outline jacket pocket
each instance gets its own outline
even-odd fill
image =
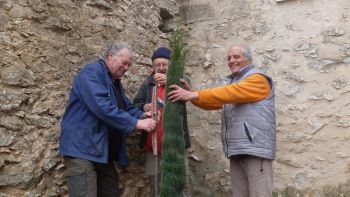
[[[247,136],[250,142],[252,142],[252,137],[249,130],[246,125],[246,123],[244,123],[244,129]]]
[[[76,138],[74,141],[74,146],[82,153],[96,156],[100,156],[104,155],[104,146],[108,139],[107,138],[107,129],[103,127],[101,127],[99,123],[88,125],[92,127],[88,128],[80,128],[76,133]],[[100,132],[95,132],[98,131]]]

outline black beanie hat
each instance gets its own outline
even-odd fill
[[[152,59],[152,61],[157,58],[165,58],[170,60],[170,57],[171,53],[170,49],[169,49],[165,47],[161,47],[159,48],[155,51],[154,52],[151,59]]]

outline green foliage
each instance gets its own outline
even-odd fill
[[[283,190],[279,191],[273,191],[272,196],[275,197],[288,197],[293,196],[295,195],[291,195],[290,192],[292,189],[293,188],[287,187]]]
[[[161,167],[162,171],[160,187],[160,193],[162,197],[178,197],[183,195],[183,191],[186,181],[185,154],[185,145],[183,129],[184,103],[180,102],[173,103],[166,97],[165,106],[163,110],[163,137],[162,156]],[[180,30],[177,30],[172,34],[170,46],[172,51],[171,58],[171,62],[167,72],[166,91],[166,95],[170,92],[169,86],[175,84],[180,85],[179,79],[183,78],[186,54],[185,44],[183,38],[184,33]]]
[[[278,193],[274,191],[272,194],[273,197],[278,197]]]

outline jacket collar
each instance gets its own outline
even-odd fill
[[[113,78],[111,72],[110,72],[106,63],[105,60],[104,61],[101,57],[99,60],[98,58],[98,62],[102,67],[103,65],[103,67],[108,75],[112,81],[113,83]]]
[[[153,74],[152,74],[148,76],[148,82],[149,84],[154,86],[155,84],[156,86],[156,83],[153,77]]]

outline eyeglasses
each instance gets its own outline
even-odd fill
[[[158,68],[164,67],[168,67],[168,64],[166,63],[160,63],[153,65]]]

